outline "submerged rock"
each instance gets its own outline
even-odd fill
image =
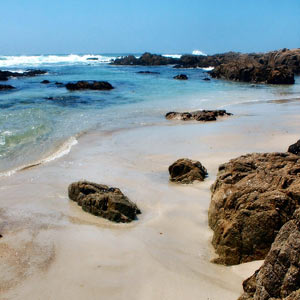
[[[231,265],[265,258],[279,230],[292,216],[295,210],[299,206],[300,192],[300,157],[289,153],[255,153],[238,157],[220,166],[216,181],[211,188],[212,193],[211,202],[208,214],[210,226],[214,232],[212,243],[219,257],[214,261],[222,264]]]
[[[298,155],[300,154],[300,140],[299,140],[294,144],[290,145],[288,149],[288,152]]]
[[[136,219],[137,214],[140,214],[141,212],[137,206],[132,202],[117,188],[107,186],[86,181],[81,181],[70,184],[68,190],[68,194],[70,199],[78,203],[78,205],[82,206],[82,209],[94,215],[102,217],[114,222],[120,223],[118,222],[126,223],[130,222]]]
[[[171,119],[187,121],[191,120],[202,121],[213,121],[217,120],[217,117],[222,116],[229,116],[233,114],[226,112],[226,110],[198,110],[200,111],[188,112],[182,112],[184,113],[176,112],[169,112],[164,116],[169,120],[173,120]]]
[[[15,89],[15,87],[10,85],[4,85],[0,84],[0,91],[10,90]]]
[[[66,87],[67,89],[72,91],[77,90],[109,90],[113,89],[113,86],[109,83],[105,81],[79,81],[75,83],[70,83],[66,84]]]
[[[155,75],[160,74],[160,72],[148,71],[140,71],[136,73],[141,74],[157,74]]]
[[[41,81],[41,84],[49,84],[51,82],[48,80],[45,80]]]
[[[202,181],[204,180],[208,173],[207,172],[206,168],[198,161],[191,160],[186,158],[182,158],[184,159],[180,159],[175,162],[169,167],[170,181],[175,182],[177,182],[187,184],[193,183],[195,180]]]
[[[188,80],[188,76],[184,74],[180,74],[175,76],[172,78],[179,80]]]
[[[298,300],[300,299],[300,208],[294,214],[292,219],[282,226],[270,250],[267,255],[261,268],[254,273],[251,277],[244,281],[243,285],[244,293],[238,300],[267,300],[271,299]]]

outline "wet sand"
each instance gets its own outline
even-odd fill
[[[21,171],[11,176],[0,178],[0,232],[3,236],[0,240],[0,299],[126,299],[146,300],[161,299],[203,299],[218,300],[237,299],[242,290],[242,281],[261,265],[261,261],[229,267],[212,264],[210,260],[214,257],[214,250],[210,244],[212,233],[207,224],[207,215],[210,199],[210,187],[216,176],[218,165],[242,154],[253,152],[284,151],[299,138],[298,131],[300,120],[297,114],[298,102],[281,102],[243,105],[227,108],[234,113],[233,117],[221,119],[217,122],[205,123],[169,121],[162,125],[125,130],[108,133],[92,132],[81,137],[69,154],[48,163]],[[143,210],[138,220],[130,224],[115,224],[84,212],[78,205],[67,199],[67,188],[70,182],[85,179],[118,187]],[[181,156],[199,160],[208,170],[209,176],[205,182],[188,185],[179,185],[168,182],[168,166]]]

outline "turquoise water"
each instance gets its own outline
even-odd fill
[[[236,113],[235,108],[240,103],[252,101],[253,103],[266,100],[295,98],[300,96],[300,80],[296,77],[296,84],[291,86],[254,85],[217,80],[206,81],[202,80],[208,76],[207,71],[200,69],[176,70],[172,66],[152,67],[138,67],[112,66],[107,63],[116,55],[107,55],[97,56],[99,61],[90,61],[86,58],[90,56],[64,56],[0,57],[0,70],[24,71],[29,68],[46,69],[48,74],[36,77],[12,79],[2,83],[14,85],[16,90],[5,92],[0,92],[0,173],[9,170],[35,162],[52,154],[67,144],[74,144],[78,135],[89,130],[116,130],[120,129],[166,122],[164,115],[167,111],[178,110],[211,109],[225,108],[229,111]],[[55,86],[54,81],[65,83],[78,80],[107,80],[116,88],[110,91],[83,91],[69,92],[63,87]],[[172,77],[180,73],[186,73],[189,77],[189,81],[177,81]],[[160,72],[159,75],[136,73],[145,70]],[[51,84],[46,85],[39,83],[46,78]]]

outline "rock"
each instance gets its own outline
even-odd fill
[[[23,77],[31,77],[44,74],[48,72],[44,70],[36,70],[30,69],[26,71],[21,73],[17,72],[4,71],[0,71],[0,81],[5,81],[9,79],[11,77],[18,77],[16,78]]]
[[[226,112],[226,110],[198,110],[200,111],[188,112],[182,112],[184,113],[176,112],[169,112],[164,116],[169,120],[173,119],[186,121],[190,120],[203,121],[214,121],[220,116],[225,116],[225,115],[229,116],[233,114]]]
[[[149,71],[140,71],[136,73],[140,74],[161,74],[159,72]]]
[[[119,223],[119,222],[126,223],[130,222],[136,219],[136,215],[141,213],[137,206],[132,202],[117,188],[107,186],[86,181],[81,181],[70,184],[68,190],[68,194],[70,199],[76,202],[81,206],[83,210],[92,214],[98,216],[105,218],[111,221]]]
[[[179,80],[187,80],[188,78],[188,76],[184,74],[180,74],[175,76],[172,78]]]
[[[299,140],[294,144],[290,145],[288,149],[288,152],[298,155],[300,154],[300,140]]]
[[[0,84],[0,91],[10,90],[15,89],[15,87],[10,85],[4,85]]]
[[[202,79],[205,81],[210,81],[211,79],[207,77]]]
[[[267,65],[263,65],[259,64],[252,60],[245,59],[241,59],[236,61],[225,64],[222,64],[214,68],[209,74],[214,78],[218,78],[236,81],[249,82],[257,83],[278,84],[292,84],[295,82],[294,78],[294,74],[291,70],[284,66],[272,67]]]
[[[145,52],[141,57],[137,58],[135,56],[131,55],[115,59],[111,64],[118,65],[142,65],[146,66],[161,65],[165,65],[174,64],[178,63],[179,60],[175,58],[167,57],[161,56],[163,55],[152,54],[148,52]]]
[[[79,81],[76,83],[70,83],[66,84],[66,88],[73,91],[76,90],[109,90],[113,89],[113,86],[109,83],[105,81],[91,81],[93,82],[87,81]]]
[[[100,60],[96,57],[88,57],[87,60],[95,61]]]
[[[3,237],[1,233],[0,236],[1,239]]]
[[[289,153],[253,153],[236,158],[220,166],[216,181],[211,187],[212,195],[208,214],[210,226],[214,232],[212,243],[219,257],[213,261],[220,264],[232,265],[265,258],[278,232],[284,223],[290,220],[295,210],[299,206],[300,194],[300,157]]]
[[[175,182],[186,184],[188,184],[192,183],[196,180],[201,181],[203,181],[207,175],[207,171],[205,167],[198,161],[191,160],[186,158],[182,158],[184,159],[180,159],[175,162],[169,167],[170,181]]]
[[[284,224],[281,228],[276,238],[269,251],[261,268],[254,273],[251,277],[244,281],[243,285],[244,293],[238,300],[276,300],[274,299],[296,300],[300,300],[300,209],[297,209],[294,214],[291,220]]]
[[[48,80],[44,80],[40,83],[43,84],[49,84],[51,82]]]

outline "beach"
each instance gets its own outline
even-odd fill
[[[298,131],[300,120],[297,114],[300,102],[297,97],[283,97],[267,100],[234,102],[224,107],[234,115],[222,118],[215,122],[201,123],[197,122],[165,121],[163,113],[159,121],[129,128],[105,130],[91,130],[77,138],[77,144],[70,148],[70,152],[54,160],[0,178],[1,238],[1,256],[0,285],[1,299],[151,299],[237,299],[242,292],[242,282],[260,266],[262,260],[230,267],[214,264],[209,261],[216,256],[211,244],[212,232],[207,223],[207,214],[210,201],[210,186],[214,181],[220,164],[240,155],[253,152],[283,152],[299,138]],[[68,199],[67,188],[70,183],[83,179],[118,187],[143,211],[137,220],[129,224],[116,224],[84,212],[78,205]],[[199,160],[207,168],[209,176],[205,181],[188,185],[179,185],[168,181],[168,167],[177,159],[183,157]]]

